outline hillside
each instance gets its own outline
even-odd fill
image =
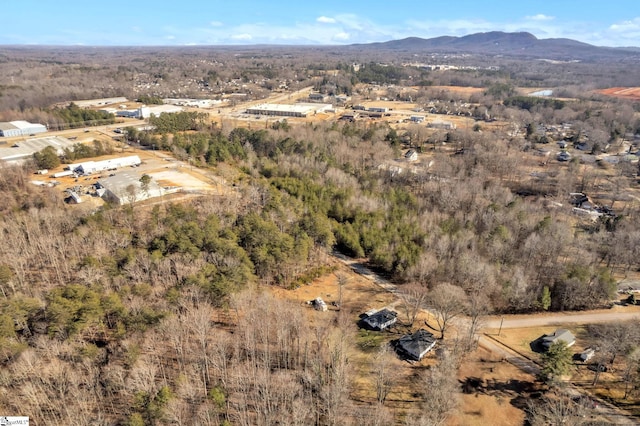
[[[612,60],[626,60],[640,57],[637,50],[600,47],[569,39],[561,38],[540,39],[527,32],[519,32],[511,33],[496,31],[471,34],[462,37],[444,36],[427,39],[413,37],[385,42],[377,43],[352,45],[351,48],[370,50],[383,50],[417,52],[448,53],[464,53],[513,56],[524,58],[541,58],[561,60],[569,60],[590,61],[607,59]]]

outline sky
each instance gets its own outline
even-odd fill
[[[376,0],[321,0],[317,1],[261,0],[135,0],[110,2],[85,0],[1,0],[3,18],[0,25],[0,45],[81,45],[100,46],[281,44],[286,45],[339,45],[385,41],[414,36],[428,38],[446,35],[457,36],[490,31],[527,31],[539,38],[568,38],[600,46],[640,46],[640,0],[442,0],[438,1]]]

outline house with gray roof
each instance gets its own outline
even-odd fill
[[[567,345],[569,347],[575,344],[575,337],[569,330],[563,329],[558,329],[553,333],[549,335],[545,335],[542,339],[542,345],[545,349],[549,349],[551,345],[559,341],[564,341]]]
[[[416,332],[402,336],[397,342],[396,349],[400,354],[414,360],[420,361],[436,344],[436,339],[433,334],[423,329],[416,330]]]
[[[367,315],[362,319],[362,323],[365,327],[373,330],[377,330],[381,331],[387,328],[396,323],[397,319],[397,313],[389,310],[385,308],[379,311]]]

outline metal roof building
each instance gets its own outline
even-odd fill
[[[116,104],[120,104],[128,102],[128,99],[124,97],[116,97],[112,98],[107,98],[86,100],[82,100],[72,101],[75,105],[81,108],[86,108],[100,106]]]
[[[113,176],[108,177],[99,180],[98,184],[105,190],[102,196],[104,200],[120,205],[142,201],[151,198],[159,197],[168,193],[168,192],[152,179],[149,184],[148,188],[144,189],[141,180],[141,174],[132,172],[121,172]]]
[[[328,110],[334,107],[330,104],[304,103],[301,103],[292,105],[278,104],[262,104],[247,108],[246,114],[267,115],[278,116],[299,117],[303,117]]]
[[[68,169],[77,173],[86,175],[107,170],[139,165],[142,163],[138,155],[115,158],[99,161],[89,161],[78,163],[68,165]]]
[[[4,147],[0,147],[0,160],[7,162],[21,162],[32,157],[34,153],[38,152],[49,146],[53,147],[58,155],[62,155],[64,153],[64,149],[73,149],[74,143],[68,139],[60,136],[49,136],[51,137],[32,138],[17,142],[11,146]]]
[[[41,124],[27,122],[22,120],[17,120],[19,121],[5,122],[0,123],[0,136],[7,137],[25,136],[38,133],[46,132],[47,128]]]

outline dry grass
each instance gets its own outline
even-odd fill
[[[462,365],[458,373],[459,382],[464,383],[469,380],[478,382],[479,386],[463,394],[459,411],[456,415],[451,418],[449,425],[461,426],[484,425],[490,424],[496,426],[523,425],[525,414],[522,408],[526,403],[523,393],[535,390],[534,379],[531,375],[523,372],[514,366],[495,357],[484,348],[478,348]]]

